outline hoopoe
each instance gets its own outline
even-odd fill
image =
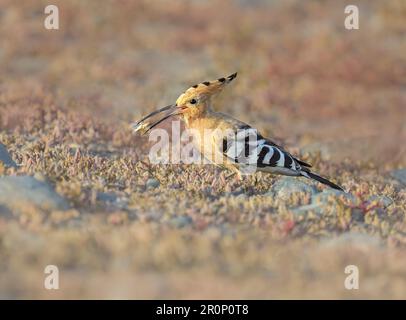
[[[237,72],[229,76],[210,81],[206,81],[191,87],[179,96],[175,103],[153,112],[134,124],[134,130],[144,134],[165,120],[173,116],[180,116],[184,122],[187,129],[191,129],[199,133],[200,138],[204,136],[203,131],[209,129],[213,130],[217,133],[209,139],[198,139],[194,140],[197,148],[203,155],[213,163],[229,169],[239,174],[248,166],[254,166],[258,171],[290,176],[301,176],[318,181],[335,189],[343,191],[340,186],[310,171],[311,165],[294,157],[280,146],[256,132],[252,127],[245,123],[222,113],[216,112],[212,109],[212,97],[221,91],[227,85],[236,78]],[[255,137],[254,143],[251,138],[254,133]],[[221,163],[212,159],[221,159]],[[217,134],[222,131],[225,134]]]

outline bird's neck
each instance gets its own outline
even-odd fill
[[[183,118],[185,122],[186,126],[191,127],[189,126],[193,126],[193,123],[203,118],[207,117],[207,115],[211,112],[211,108],[208,103],[207,105],[203,106],[199,108],[195,108],[184,114]]]

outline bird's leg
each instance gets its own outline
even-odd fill
[[[232,172],[224,178],[226,179],[227,180],[237,174],[236,172]]]
[[[232,177],[236,175],[237,175],[237,179],[238,181],[242,181],[243,179],[242,180],[242,175],[240,171],[236,168],[233,167],[228,169],[232,171],[232,173],[227,176],[226,175],[226,180],[227,180]]]
[[[238,169],[236,173],[237,175],[237,180],[240,182],[244,181],[243,180],[243,178],[241,173]]]

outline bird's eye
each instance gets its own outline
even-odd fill
[[[190,102],[190,104],[196,104],[197,102],[197,100],[195,99],[191,99]]]

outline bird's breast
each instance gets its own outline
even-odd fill
[[[222,129],[218,124],[217,119],[197,119],[193,121],[189,121],[186,125],[188,133],[192,138],[193,143],[198,151],[208,159],[212,162],[217,163],[223,161],[223,155],[221,151],[222,142],[224,138],[224,133]]]

